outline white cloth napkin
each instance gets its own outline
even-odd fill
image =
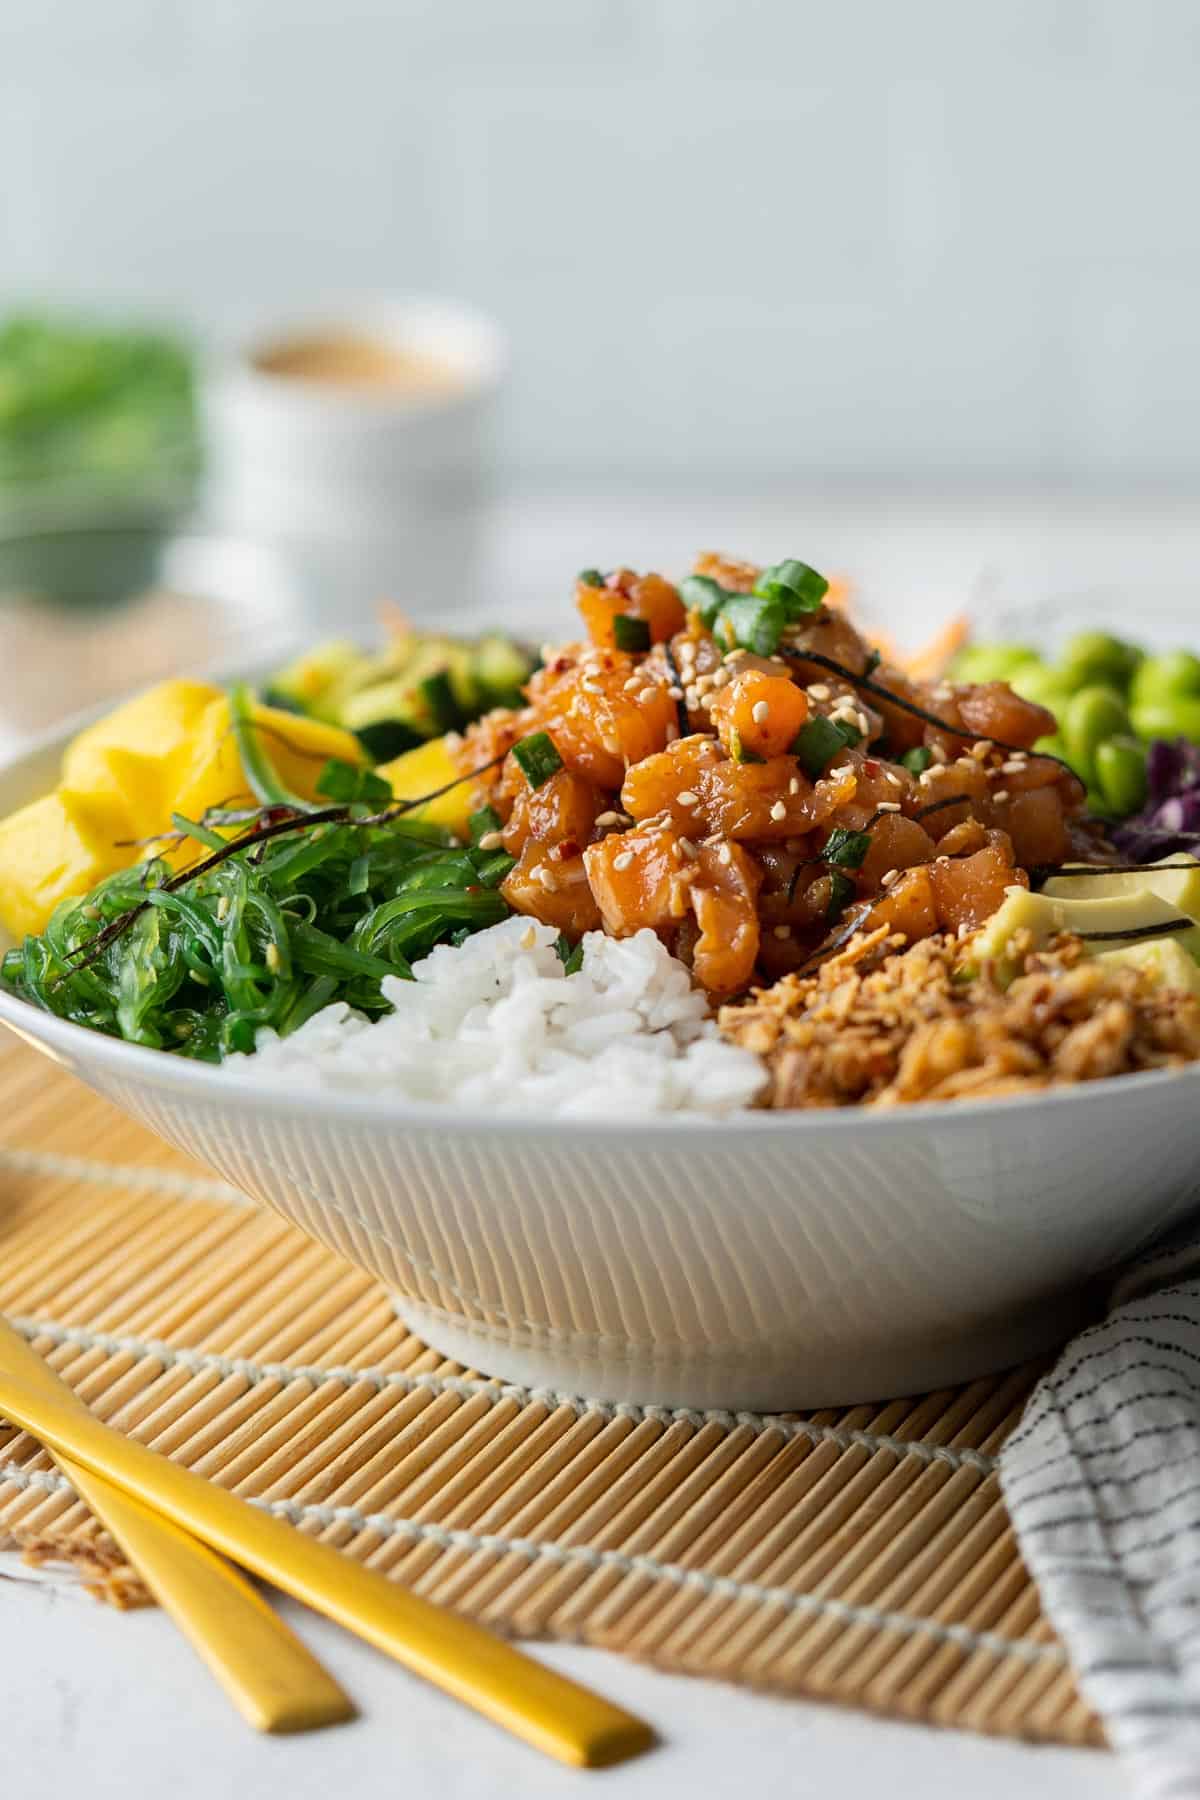
[[[1115,1287],[1109,1316],[1076,1338],[1032,1396],[1023,1421],[1003,1451],[1000,1477],[1021,1549],[1039,1588],[1047,1615],[1063,1638],[1085,1697],[1101,1716],[1114,1749],[1124,1758],[1139,1800],[1200,1800],[1200,1222],[1194,1221],[1126,1270]]]

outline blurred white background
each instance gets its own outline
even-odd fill
[[[501,426],[505,473],[514,483],[697,484],[822,483],[1185,491],[1200,486],[1200,214],[1192,192],[1200,155],[1200,6],[1189,0],[521,0],[3,0],[0,15],[0,281],[8,299],[128,303],[206,328],[248,307],[288,307],[319,292],[450,292],[492,311],[512,334],[516,373]]]

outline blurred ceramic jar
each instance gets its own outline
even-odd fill
[[[211,359],[203,389],[209,464],[207,511],[220,524],[302,553],[309,559],[312,615],[304,625],[349,632],[369,630],[379,600],[396,601],[416,619],[442,616],[475,597],[483,504],[492,465],[492,418],[508,360],[503,334],[490,320],[456,303],[417,301],[330,306],[301,318],[276,319],[242,335],[236,348]]]

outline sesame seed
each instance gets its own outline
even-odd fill
[[[678,841],[680,847],[686,856],[693,860],[699,857],[699,849],[695,842],[688,838],[684,837],[680,837]]]
[[[502,833],[497,830],[484,833],[478,841],[478,848],[484,850],[493,850],[501,847],[503,842]]]
[[[632,865],[634,858],[634,852],[626,850],[620,853],[614,858],[613,868],[617,871],[623,871]]]
[[[643,682],[640,674],[634,674],[627,679],[623,684],[622,691],[628,693],[639,692],[643,686]]]
[[[820,701],[828,701],[831,695],[831,691],[828,685],[820,682],[808,686],[807,693],[814,699]]]
[[[764,724],[768,720],[770,711],[769,703],[764,700],[755,703],[752,709],[752,719],[757,724]]]
[[[587,692],[598,695],[602,694],[603,690],[601,686],[597,681],[590,677],[585,677],[581,682],[581,687]]]
[[[1021,755],[1010,758],[999,765],[999,771],[1004,774],[1012,774],[1022,772],[1026,766],[1025,756]]]
[[[669,697],[677,701],[684,697],[682,688],[674,684],[668,687],[667,692]]]
[[[277,973],[281,965],[281,957],[278,945],[274,942],[270,942],[266,947],[264,960],[267,968],[271,973]]]
[[[985,760],[994,747],[991,739],[981,739],[972,746],[969,753],[972,758],[978,761]]]
[[[901,806],[900,802],[888,801],[884,801],[877,804],[876,810],[880,812],[900,812]]]
[[[524,950],[531,950],[536,946],[537,936],[535,926],[531,924],[526,929],[519,940],[520,948]]]
[[[445,749],[452,754],[455,753],[463,747],[465,741],[461,733],[455,732],[450,732],[445,735],[443,740]]]
[[[948,755],[943,745],[939,744],[934,744],[931,748],[931,753],[934,763],[944,767],[948,762]]]
[[[776,939],[783,940],[791,939],[792,931],[791,925],[782,924],[773,928],[773,934]]]
[[[773,821],[781,821],[786,817],[787,809],[785,803],[781,800],[777,800],[772,806],[770,810],[770,816]]]
[[[723,865],[729,865],[732,860],[732,850],[730,844],[726,842],[721,844],[717,851],[717,857],[719,862]]]
[[[695,792],[689,789],[686,789],[679,792],[677,796],[677,800],[680,805],[689,809],[694,808],[698,803],[698,797]]]
[[[992,799],[996,802],[1007,802],[1011,796],[1008,789],[1000,789],[993,792]]]
[[[230,901],[228,895],[222,895],[218,901],[217,914],[218,921],[224,921],[227,917],[230,910]]]
[[[881,887],[888,887],[897,880],[899,871],[893,868],[886,871],[881,878]]]
[[[884,770],[885,778],[888,783],[896,787],[903,787],[902,779],[894,771],[888,770]]]
[[[868,738],[870,731],[870,722],[865,712],[858,710],[854,715],[854,721],[859,731],[864,738]]]
[[[800,792],[800,785],[798,777],[792,777],[789,781],[789,794],[796,795]]]
[[[743,659],[748,653],[745,649],[740,647],[727,652],[724,658],[725,663],[731,663]]]
[[[557,889],[558,883],[556,876],[545,864],[538,866],[534,872],[534,878],[548,891],[553,891]]]

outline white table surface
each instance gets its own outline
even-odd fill
[[[265,1800],[401,1795],[449,1800],[562,1797],[592,1785],[614,1800],[733,1794],[838,1794],[848,1800],[888,1793],[994,1800],[1013,1795],[1104,1800],[1127,1791],[1114,1759],[1098,1753],[1038,1748],[879,1720],[826,1706],[772,1700],[719,1685],[661,1675],[599,1652],[557,1646],[538,1651],[653,1720],[664,1742],[657,1752],[621,1770],[586,1777],[543,1762],[311,1614],[299,1621],[304,1634],[358,1699],[363,1717],[351,1726],[300,1740],[258,1739],[241,1725],[161,1614],[119,1615],[59,1585],[28,1580],[11,1558],[0,1558],[0,1778],[9,1792],[77,1792],[92,1800],[205,1800],[226,1795]],[[1140,593],[1195,590],[1200,561],[1200,509],[1188,501],[986,497],[918,500],[907,497],[782,495],[753,500],[660,497],[642,500],[557,494],[498,502],[488,518],[485,594],[521,629],[554,628],[550,601],[566,594],[576,567],[620,561],[677,571],[694,549],[710,545],[764,558],[796,553],[856,578],[878,617],[911,641],[946,612],[972,602],[983,611],[1100,585],[1129,591],[1132,633]]]
[[[511,1740],[326,1622],[284,1602],[286,1615],[357,1700],[362,1716],[351,1724],[300,1738],[261,1738],[242,1725],[163,1615],[150,1610],[121,1615],[66,1587],[21,1579],[11,1558],[0,1558],[0,1778],[7,1794],[70,1794],[84,1800],[341,1800],[517,1800],[563,1800],[592,1791],[606,1800],[695,1800],[701,1796],[921,1796],[923,1800],[1003,1800],[1052,1796],[1057,1800],[1115,1800],[1126,1791],[1114,1759],[1102,1753],[1031,1747],[879,1720],[835,1708],[751,1695],[727,1686],[656,1673],[600,1651],[539,1645],[535,1652],[651,1720],[663,1741],[654,1752],[619,1769],[589,1774],[561,1768]]]

